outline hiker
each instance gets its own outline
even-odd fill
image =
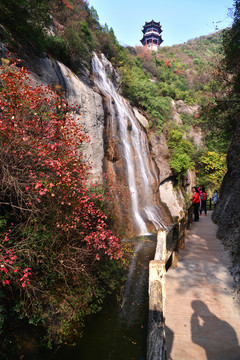
[[[201,209],[202,205],[202,190],[199,186],[197,189],[199,194],[200,200],[199,209]]]
[[[194,221],[199,221],[199,212],[200,198],[199,193],[196,187],[192,187],[192,191],[193,195],[192,202],[194,210]]]
[[[201,201],[200,212],[200,217],[201,215],[203,210],[205,213],[205,217],[207,214],[207,209],[206,205],[207,199],[207,193],[205,189],[205,187],[202,187]]]
[[[218,192],[219,191],[215,190],[213,195],[212,198],[214,204],[214,208],[215,208],[218,201]]]

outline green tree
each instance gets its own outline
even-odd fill
[[[208,151],[207,153],[203,155],[199,158],[198,167],[198,175],[199,183],[203,185],[205,185],[213,189],[214,188],[219,188],[225,174],[227,170],[226,155],[225,153],[219,153],[212,151]]]

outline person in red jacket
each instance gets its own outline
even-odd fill
[[[194,221],[199,221],[199,212],[200,198],[199,193],[196,187],[193,187],[192,190],[193,195],[192,202],[194,210]]]
[[[207,214],[206,202],[207,200],[207,193],[204,187],[202,187],[202,195],[200,195],[201,199],[200,214],[201,216],[202,212],[203,210],[205,213],[205,217]]]

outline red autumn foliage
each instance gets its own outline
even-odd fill
[[[83,159],[81,149],[84,143],[89,141],[81,126],[77,124],[76,117],[79,112],[78,108],[70,106],[49,87],[38,86],[34,87],[25,68],[16,68],[15,63],[10,66],[0,68],[0,159],[1,166],[0,183],[1,206],[4,211],[12,216],[16,225],[11,224],[10,229],[2,234],[2,239],[0,243],[0,264],[2,283],[8,286],[10,278],[25,288],[30,282],[30,276],[34,277],[34,269],[29,268],[28,259],[32,262],[38,255],[31,256],[31,248],[26,251],[26,239],[23,235],[22,229],[31,225],[34,229],[40,224],[49,234],[50,244],[49,251],[57,248],[56,244],[60,242],[59,249],[66,248],[66,254],[57,253],[57,259],[62,267],[77,274],[80,266],[87,259],[97,260],[107,255],[112,259],[118,259],[122,254],[118,238],[109,230],[106,221],[106,216],[99,205],[104,202],[103,196],[88,190],[90,186],[88,179],[90,167]]]
[[[59,0],[59,2],[62,2],[65,6],[71,10],[73,10],[74,9],[70,2],[71,1],[65,0]]]
[[[172,65],[172,63],[168,60],[163,60],[166,66],[170,68]]]
[[[184,72],[180,67],[178,64],[177,67],[175,71],[175,72],[177,75],[181,75],[185,73]]]
[[[50,2],[51,12],[54,18],[54,19],[57,23],[58,30],[62,30],[59,32],[64,32],[68,26],[72,24],[76,26],[78,21],[81,21],[87,18],[87,10],[88,2],[83,0],[76,0],[72,1],[66,0],[51,0]]]
[[[135,48],[137,53],[141,59],[142,58],[144,61],[148,61],[151,62],[153,58],[152,53],[148,48],[144,47],[141,47],[139,46]]]

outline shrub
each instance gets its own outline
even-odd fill
[[[84,63],[85,67],[89,65],[92,57],[92,52],[95,46],[91,32],[86,21],[84,19],[83,21],[69,25],[66,29],[64,33],[64,38],[66,42],[66,46],[73,66],[76,67],[76,66]]]
[[[178,176],[179,177],[186,174],[187,170],[193,170],[194,168],[194,164],[191,160],[191,157],[187,154],[185,153],[181,150],[177,150],[175,151],[174,151],[169,162],[170,165],[173,170]]]
[[[159,88],[154,82],[150,81],[141,68],[134,66],[131,68],[125,67],[123,71],[123,95],[129,98],[132,104],[133,105],[138,106],[147,111],[151,121],[159,129],[161,129],[164,121],[170,112],[170,105],[171,99],[167,97],[161,97]]]
[[[107,226],[107,217],[97,204],[104,201],[103,196],[92,191],[88,180],[89,166],[82,160],[81,149],[84,142],[89,141],[81,126],[77,125],[72,114],[79,113],[79,109],[71,107],[54,93],[50,87],[32,87],[25,68],[17,69],[12,65],[7,68],[1,68],[0,77],[1,84],[0,93],[0,157],[1,167],[0,180],[1,208],[0,229],[1,235],[0,248],[2,303],[21,317],[27,317],[32,324],[40,323],[45,325],[51,338],[58,342],[68,335],[71,325],[82,320],[85,315],[97,310],[100,306],[107,288],[114,285],[104,281],[105,274],[115,273],[117,259],[121,257],[122,253],[118,239]]]
[[[179,177],[182,175],[185,175],[187,170],[192,170],[194,167],[194,163],[192,159],[193,146],[191,142],[183,138],[183,131],[181,131],[177,129],[173,129],[169,131],[168,144],[168,146],[171,150],[171,155],[169,163],[171,167],[175,174]]]
[[[55,36],[48,36],[46,40],[46,48],[49,53],[53,56],[58,59],[60,59],[66,63],[68,63],[69,59],[68,56],[68,52],[65,40],[61,37]]]

